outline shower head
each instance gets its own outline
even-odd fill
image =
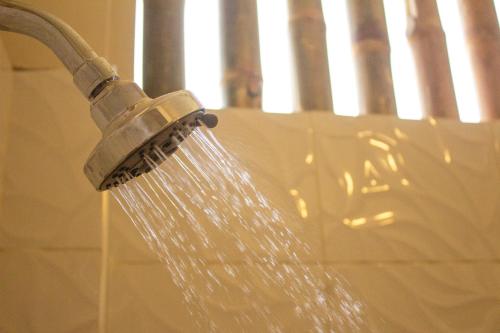
[[[152,166],[147,160],[154,161],[156,165],[174,152],[179,144],[197,127],[203,125],[213,128],[217,123],[217,117],[206,113],[203,107],[189,91],[178,91],[153,99],[147,97],[141,89],[134,83],[125,81],[113,81],[107,85],[95,99],[91,107],[92,116],[103,133],[103,137],[89,157],[84,168],[85,174],[97,190],[102,191],[122,184],[133,178],[150,171]]]
[[[91,103],[91,115],[102,132],[103,136],[85,164],[84,171],[89,180],[99,192],[121,184],[151,170],[152,160],[157,165],[176,150],[178,145],[198,126],[214,127],[217,123],[217,116],[206,114],[203,107],[189,91],[178,91],[153,99],[149,98],[135,83],[121,80],[110,64],[103,58],[98,56],[74,30],[62,21],[44,12],[11,0],[0,0],[0,30],[15,32],[31,36],[48,46],[58,57],[73,76],[74,83]]]

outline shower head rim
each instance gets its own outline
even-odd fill
[[[90,155],[83,170],[97,191],[103,191],[122,183],[114,179],[120,172],[127,171],[120,169],[124,166],[130,170],[131,166],[141,162],[140,155],[141,150],[148,148],[156,138],[183,131],[185,136],[189,135],[195,126],[199,125],[205,112],[204,108],[189,91],[181,90],[154,99],[144,100],[137,104],[132,111],[128,111],[131,118],[124,122],[122,116],[119,120],[124,123],[117,126],[110,122],[111,131],[104,130],[102,138]],[[175,150],[177,144],[166,147],[165,153]]]

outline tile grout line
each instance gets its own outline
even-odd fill
[[[101,242],[102,249],[101,256],[101,268],[99,286],[99,295],[98,320],[98,333],[105,333],[106,331],[107,318],[108,282],[109,260],[109,207],[109,192],[103,192],[101,198],[101,231],[102,229]]]
[[[398,265],[402,266],[407,265],[447,265],[454,264],[458,265],[491,264],[495,265],[500,264],[500,259],[491,258],[493,259],[467,259],[445,260],[427,260],[423,259],[419,260],[347,260],[343,261],[337,260],[323,261],[319,262],[314,260],[307,260],[298,262],[294,262],[289,260],[279,260],[277,264],[290,265],[307,265],[312,266],[316,265],[321,266],[350,265],[372,266],[383,265]],[[118,260],[114,263],[118,265],[138,265],[162,265],[162,262],[154,260]],[[212,265],[244,265],[248,263],[243,260],[230,260],[222,262],[215,260],[206,260],[207,264]],[[259,264],[259,261],[252,261],[252,264]],[[266,262],[262,260],[261,264],[265,264]]]
[[[21,251],[25,250],[28,251],[35,251],[56,252],[96,252],[101,253],[101,247],[61,247],[39,246],[0,246],[0,252]]]
[[[322,208],[322,199],[320,187],[319,170],[318,159],[319,153],[317,139],[317,133],[314,127],[313,115],[311,113],[307,113],[308,126],[307,130],[308,140],[311,145],[314,158],[313,160],[314,182],[315,180],[316,193],[318,201],[319,215],[320,239],[320,254],[321,262],[324,262],[326,259],[326,249],[325,245],[326,241],[325,237],[324,222]]]

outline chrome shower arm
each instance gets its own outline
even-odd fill
[[[68,25],[52,15],[17,2],[9,0],[0,0],[0,30],[15,32],[33,37],[49,47],[57,56],[71,73],[75,84],[85,96],[90,99],[94,98],[102,87],[105,82],[116,79],[117,75],[111,65],[103,58],[98,56],[77,32],[76,32]]]
[[[0,0],[0,30],[16,32],[33,37],[48,46],[59,58],[73,75],[74,83],[90,101],[91,115],[102,132],[103,136],[85,164],[84,171],[90,181],[97,190],[102,191],[121,184],[150,171],[151,167],[148,163],[149,157],[157,163],[175,152],[179,144],[197,127],[204,125],[211,128],[217,126],[217,116],[206,114],[204,107],[189,91],[177,91],[151,100],[138,85],[130,81],[119,80],[111,65],[103,58],[98,56],[83,39],[67,24],[49,14],[18,3],[13,0]]]

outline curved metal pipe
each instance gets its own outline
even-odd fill
[[[146,158],[151,156],[155,161],[161,162],[156,154],[160,150],[162,158],[174,153],[178,145],[197,127],[202,125],[213,127],[217,125],[217,116],[205,114],[205,109],[189,91],[178,91],[153,99],[149,98],[134,82],[119,80],[116,73],[105,59],[98,56],[82,38],[69,26],[53,16],[9,0],[0,0],[0,30],[16,32],[33,37],[48,46],[61,60],[74,77],[74,82],[91,102],[91,116],[103,133],[103,137],[89,157],[84,167],[85,174],[97,190],[102,191],[122,184],[151,170]]]
[[[117,75],[110,64],[103,58],[98,56],[84,40],[68,25],[52,15],[17,2],[9,0],[0,0],[0,30],[15,32],[30,36],[38,40],[50,48],[57,56],[72,74],[76,85],[87,98],[92,99],[98,94],[104,83],[117,78]]]

